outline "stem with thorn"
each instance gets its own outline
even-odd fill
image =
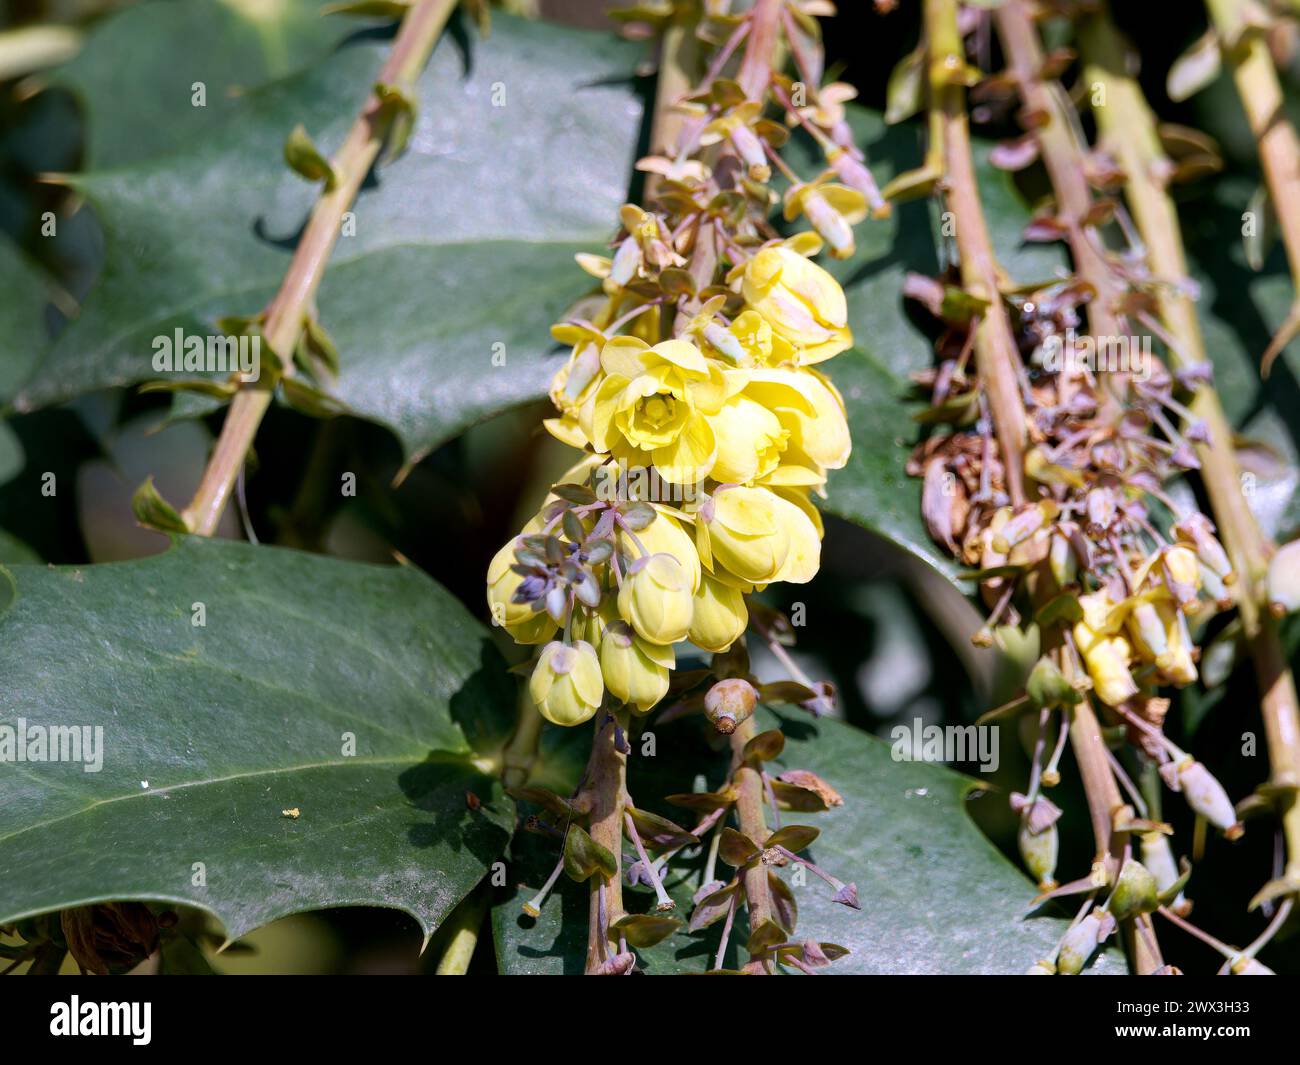
[[[1264,607],[1263,581],[1272,547],[1256,521],[1241,490],[1241,473],[1232,444],[1232,431],[1213,387],[1201,386],[1190,404],[1193,413],[1206,422],[1212,442],[1198,447],[1202,477],[1222,539],[1238,575],[1235,600],[1256,666],[1272,776],[1286,843],[1287,858],[1283,880],[1300,884],[1300,715],[1295,682],[1286,660],[1275,622]],[[1163,324],[1175,343],[1169,354],[1176,366],[1207,362],[1204,341],[1192,298],[1179,286],[1188,273],[1178,216],[1161,177],[1168,170],[1154,119],[1139,85],[1129,73],[1127,50],[1104,8],[1083,21],[1081,37],[1089,82],[1105,85],[1105,105],[1095,108],[1099,131],[1125,172],[1127,201],[1148,252],[1151,271],[1160,280],[1159,309]],[[1290,205],[1300,218],[1300,200]]]
[[[263,334],[283,373],[291,373],[293,354],[341,227],[341,223],[382,148],[391,126],[390,110],[373,92],[330,163],[336,180],[331,188],[321,190],[278,292],[267,309]],[[266,381],[239,391],[233,399],[216,446],[195,495],[182,514],[186,525],[192,532],[209,537],[215,531],[273,393]],[[377,79],[380,84],[410,87],[418,77],[458,0],[418,0],[405,15],[392,49]]]
[[[972,297],[988,302],[979,322],[975,345],[977,370],[986,392],[1000,450],[1008,494],[1016,510],[1024,504],[1023,455],[1026,437],[1026,419],[1020,388],[1019,358],[1009,318],[999,290],[997,267],[975,177],[965,100],[964,80],[967,70],[957,18],[957,0],[925,0],[924,15],[927,40],[932,131],[941,132],[945,170],[943,182],[946,205],[953,218],[963,286]]]

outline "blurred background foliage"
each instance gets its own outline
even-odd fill
[[[211,121],[245,90],[326,60],[346,34],[384,31],[320,15],[312,0],[210,0],[205,20],[177,0],[144,2],[158,30],[146,57],[115,19],[133,0],[6,0],[0,41],[0,334],[13,346],[0,361],[0,391],[7,394],[76,311],[104,264],[101,225],[75,191],[45,176],[113,165],[177,147],[155,105],[161,78],[210,78]],[[546,485],[568,464],[566,452],[541,432],[542,404],[531,404],[478,424],[407,468],[399,441],[387,429],[349,416],[320,421],[277,405],[265,420],[240,506],[228,510],[221,532],[360,560],[391,561],[395,552],[421,566],[483,618],[482,576],[494,551],[533,511]],[[795,656],[811,676],[834,681],[844,719],[885,739],[897,723],[969,723],[999,696],[999,664],[967,641],[978,616],[948,581],[897,547],[847,522],[829,519],[821,577],[807,588],[785,589],[774,605],[805,608]],[[188,498],[222,415],[178,419],[170,397],[122,387],[0,421],[0,562],[98,563],[155,553],[166,541],[134,523],[129,495],[151,473],[166,498]],[[1226,159],[1223,172],[1177,188],[1191,253],[1207,283],[1210,344],[1231,330],[1240,349],[1259,354],[1290,297],[1281,252],[1273,248],[1259,273],[1249,270],[1239,234],[1241,213],[1258,184],[1254,147],[1227,76],[1183,104],[1169,101],[1164,78],[1174,59],[1207,28],[1200,4],[1112,4],[1115,18],[1142,54],[1142,86],[1162,120],[1202,129],[1216,139]],[[226,972],[421,972],[437,964],[438,940],[420,957],[415,921],[397,912],[351,909],[296,916],[263,928],[223,953],[217,928],[198,935],[206,956],[184,964]],[[1284,537],[1295,518],[1295,443],[1300,434],[1300,402],[1293,362],[1281,361],[1264,390],[1246,371],[1219,380],[1227,408],[1265,443],[1256,450],[1259,466],[1277,498],[1271,531]],[[1234,847],[1212,844],[1189,889],[1198,923],[1231,942],[1246,943],[1261,926],[1244,908],[1274,863],[1272,834],[1259,830]],[[828,65],[859,90],[859,103],[882,110],[888,74],[918,38],[918,5],[904,0],[888,17],[857,11],[829,24]],[[1211,687],[1185,692],[1170,734],[1196,752],[1238,748],[1243,730],[1258,730],[1257,695],[1248,666]],[[1001,765],[967,803],[980,826],[1014,860],[1016,824],[1005,799],[1026,780],[1025,752],[1004,742]],[[603,0],[542,0],[506,5],[569,24],[611,29]],[[1091,849],[1085,805],[1067,772],[1062,868],[1077,867]],[[1260,756],[1219,760],[1214,766],[1232,796],[1247,795],[1267,772]],[[1212,952],[1183,935],[1164,934],[1167,958],[1194,971],[1218,965]],[[1300,49],[1287,39],[1277,43],[1293,115],[1300,117]],[[204,35],[233,11],[264,31],[247,39],[223,35],[214,53]],[[1300,972],[1300,936],[1275,942],[1264,957],[1278,971]],[[1166,812],[1184,842],[1192,829],[1180,805]],[[341,497],[335,488],[346,471],[357,474],[356,497]],[[989,137],[1011,134],[1009,116],[990,116]],[[56,497],[42,497],[40,477],[50,471],[59,479]],[[782,667],[756,652],[759,674],[777,678]],[[88,99],[78,89],[87,82],[115,89]],[[41,234],[45,211],[58,217],[57,235]],[[1020,189],[1028,203],[1043,192],[1029,177]],[[207,920],[196,911],[181,920],[199,934]],[[642,70],[635,88],[646,99],[652,83]],[[475,967],[491,966],[489,952],[480,950]],[[840,0],[843,8],[869,7],[864,0]]]

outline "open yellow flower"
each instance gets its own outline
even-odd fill
[[[841,468],[847,463],[851,450],[851,441],[843,399],[828,378],[814,370],[806,368],[755,369],[750,375],[742,396],[755,400],[773,413],[787,434],[781,462],[818,471],[817,482],[824,480],[823,470]]]
[[[1137,694],[1139,689],[1131,673],[1132,646],[1126,637],[1119,634],[1128,612],[1112,601],[1104,590],[1079,597],[1085,617],[1074,625],[1075,640],[1098,697],[1108,705],[1119,705]]]
[[[714,479],[722,483],[748,484],[756,478],[770,474],[779,464],[790,434],[776,414],[761,403],[742,394],[729,399],[711,421],[716,440],[717,455],[711,474]]]
[[[633,337],[620,336],[605,345],[600,358],[606,376],[580,415],[580,425],[597,453],[609,453],[631,465],[654,465],[663,479],[675,484],[696,484],[711,472],[716,456],[716,439],[707,415],[716,414],[728,396],[722,369],[708,362],[695,344],[680,339],[665,341],[652,347]]]
[[[847,304],[841,287],[827,271],[786,245],[776,244],[761,249],[745,265],[741,280],[741,292],[748,306],[766,320],[776,334],[799,349],[798,361],[805,365],[821,362],[847,349],[853,341],[847,325]]]

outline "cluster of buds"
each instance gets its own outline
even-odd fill
[[[495,557],[487,577],[491,615],[520,643],[543,645],[530,686],[542,714],[557,724],[575,725],[594,716],[606,691],[618,703],[648,712],[666,693],[676,644],[684,639],[709,652],[725,651],[747,629],[746,595],[777,582],[807,583],[818,570],[822,524],[810,496],[823,492],[828,471],[845,465],[851,445],[842,397],[818,366],[851,346],[845,297],[837,281],[812,258],[828,245],[833,256],[852,252],[851,223],[866,217],[875,191],[843,118],[844,86],[826,86],[809,101],[810,87],[770,73],[760,94],[748,97],[738,83],[716,74],[678,104],[689,117],[675,156],[651,156],[639,164],[659,180],[653,210],[625,204],[611,257],[580,255],[579,264],[600,281],[600,289],[552,332],[573,350],[549,390],[558,413],[545,424],[554,437],[585,452],[522,533]],[[808,181],[798,181],[777,153],[791,125],[805,129],[826,152],[827,171]],[[786,176],[785,217],[806,217],[815,229],[783,238],[768,219],[777,202],[771,163]],[[749,20],[740,18],[723,52],[730,57],[748,33]],[[785,112],[786,124],[763,117],[770,105]]]
[[[582,453],[518,536],[501,548],[489,568],[487,596],[493,619],[519,643],[539,647],[528,684],[531,698],[545,719],[565,727],[596,719],[597,753],[612,722],[619,740],[625,711],[645,715],[677,690],[669,715],[699,712],[733,745],[734,763],[723,792],[669,798],[705,815],[692,832],[640,810],[627,794],[622,828],[639,853],[628,878],[655,888],[657,914],[611,914],[604,886],[617,868],[617,839],[593,840],[581,823],[601,803],[581,789],[569,799],[516,788],[554,813],[570,876],[597,881],[588,971],[627,972],[636,964],[626,947],[648,946],[675,928],[661,876],[669,860],[713,831],[707,880],[696,899],[693,931],[725,917],[729,933],[738,904],[749,909],[752,971],[818,968],[844,952],[833,944],[794,941],[794,900],[771,868],[796,861],[834,885],[838,901],[856,906],[855,891],[794,854],[812,843],[816,830],[779,825],[780,808],[823,809],[843,801],[821,780],[771,778],[763,766],[784,747],[780,731],[753,735],[756,700],[792,702],[819,713],[827,691],[792,682],[761,686],[749,672],[743,637],[751,625],[783,656],[766,607],[749,597],[777,582],[808,583],[818,571],[823,527],[811,497],[824,494],[828,472],[846,465],[851,446],[844,402],[820,365],[852,346],[844,291],[814,257],[853,253],[852,224],[886,209],[850,133],[842,107],[853,91],[842,85],[819,86],[822,61],[814,14],[834,13],[825,1],[761,0],[742,14],[663,1],[621,13],[630,22],[662,27],[694,15],[696,36],[714,50],[703,82],[669,105],[680,121],[675,142],[637,164],[647,175],[648,206],[624,205],[609,256],[578,255],[578,264],[599,283],[551,332],[571,352],[549,389],[557,413],[544,424],[554,437]],[[779,154],[795,128],[823,151],[825,169],[803,181]],[[675,673],[678,652],[690,646],[714,657],[709,670]],[[773,225],[779,208],[788,223],[805,218],[813,229],[787,236]],[[772,68],[779,54],[790,54],[803,80],[793,81]],[[712,876],[718,856],[738,870],[729,882]],[[761,810],[769,804],[779,826],[769,833]]]

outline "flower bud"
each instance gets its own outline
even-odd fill
[[[1173,531],[1180,541],[1190,544],[1200,561],[1227,584],[1233,583],[1234,578],[1232,567],[1226,553],[1214,534],[1214,526],[1207,517],[1199,512],[1194,512],[1175,525]]]
[[[1055,873],[1059,850],[1059,834],[1054,822],[1039,832],[1032,832],[1028,817],[1022,817],[1018,835],[1019,850],[1027,870],[1035,879],[1040,890],[1046,892],[1056,886]]]
[[[1115,927],[1115,920],[1106,911],[1093,911],[1076,923],[1064,936],[1056,961],[1058,975],[1078,975],[1101,943]]]
[[[623,577],[617,600],[619,613],[641,638],[653,644],[669,645],[686,637],[691,621],[693,602],[689,578],[685,569],[672,555],[654,554],[636,560]]]
[[[675,517],[656,509],[652,520],[645,526],[636,530],[636,542],[625,533],[619,533],[619,543],[624,553],[635,558],[641,548],[648,554],[666,554],[671,556],[684,568],[688,578],[690,590],[694,592],[699,586],[701,575],[700,559],[691,535]]]
[[[1159,906],[1158,889],[1154,876],[1139,862],[1129,857],[1122,866],[1106,909],[1117,920],[1123,920],[1141,914],[1151,913]]]
[[[569,646],[554,640],[543,648],[529,682],[529,692],[542,715],[554,724],[568,726],[580,724],[593,717],[600,704],[604,689],[599,658],[592,644],[580,640]]]
[[[1162,553],[1161,564],[1164,585],[1186,613],[1195,613],[1200,605],[1197,594],[1201,585],[1201,567],[1194,553],[1184,545],[1175,545],[1168,548]]]
[[[1158,894],[1163,897],[1177,884],[1181,876],[1169,839],[1163,832],[1154,831],[1141,834],[1142,864],[1149,870],[1155,880]],[[1188,908],[1181,891],[1169,904],[1173,911],[1180,914]]]
[[[675,666],[675,656],[671,646],[660,646],[643,641],[624,621],[614,620],[606,627],[600,645],[599,659],[605,686],[614,697],[641,713],[649,712],[668,691],[670,670]]]
[[[1244,827],[1237,819],[1234,807],[1225,790],[1202,763],[1194,760],[1190,756],[1178,764],[1177,777],[1180,787],[1193,811],[1221,830],[1228,839],[1238,839],[1244,832]]]
[[[687,638],[699,648],[717,653],[727,650],[744,632],[748,623],[748,613],[742,592],[705,574],[694,597],[692,618]]]
[[[1050,959],[1043,959],[1035,962],[1030,966],[1025,975],[1056,975],[1057,971],[1056,966]]]
[[[1281,546],[1270,561],[1267,576],[1268,603],[1271,611],[1277,618],[1300,610],[1300,539]]]
[[[734,732],[736,727],[751,716],[757,704],[757,690],[744,678],[730,678],[718,682],[710,688],[705,697],[705,716],[720,733],[727,734]]]
[[[1058,587],[1062,589],[1071,587],[1077,582],[1078,568],[1078,560],[1068,537],[1059,531],[1053,531],[1048,554],[1049,567]]]

